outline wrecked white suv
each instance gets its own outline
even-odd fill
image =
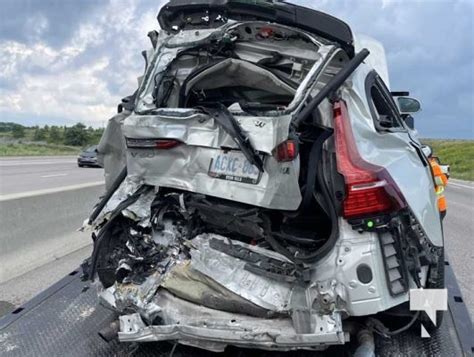
[[[97,150],[106,170],[107,191],[88,221],[93,230],[94,252],[85,269],[91,279],[98,277],[103,286],[100,296],[101,302],[119,312],[118,337],[120,341],[172,341],[213,351],[223,351],[227,345],[275,350],[322,349],[357,338],[353,331],[373,331],[388,335],[397,332],[371,315],[383,312],[405,313],[411,321],[398,332],[426,317],[407,308],[410,287],[443,287],[443,233],[430,165],[389,90],[383,46],[365,37],[354,37],[346,24],[326,14],[287,3],[195,0],[189,5],[177,0],[164,5],[158,17],[162,30],[149,33],[154,48],[143,53],[147,66],[134,95],[123,100],[118,115],[112,118]]]

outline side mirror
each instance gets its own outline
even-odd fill
[[[403,96],[404,97],[397,97],[398,104],[399,108],[401,114],[412,114],[421,111],[421,104],[417,99]]]
[[[422,145],[422,147],[421,148],[426,157],[431,157],[433,153],[433,152],[432,148],[428,145]]]

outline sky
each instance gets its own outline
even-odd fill
[[[3,0],[0,15],[0,121],[12,121],[27,125],[70,125],[78,122],[99,127],[105,125],[108,118],[114,115],[121,98],[133,93],[137,86],[137,77],[142,74],[144,66],[141,51],[151,46],[146,34],[151,30],[160,28],[155,17],[164,1],[154,0]],[[337,17],[347,22],[355,33],[362,33],[375,38],[384,44],[387,55],[391,90],[409,90],[411,95],[421,100],[423,109],[414,119],[420,136],[427,138],[443,138],[474,139],[474,0],[292,0],[297,4],[309,6]]]

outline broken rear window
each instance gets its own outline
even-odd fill
[[[141,109],[147,108],[151,110],[158,108],[189,108],[206,106],[210,103],[221,103],[232,110],[256,111],[283,110],[290,107],[299,93],[298,89],[310,73],[315,74],[315,63],[322,60],[332,46],[324,46],[305,33],[282,26],[259,23],[245,23],[229,26],[224,30],[216,30],[212,33],[203,34],[198,31],[185,31],[177,35],[182,41],[178,43],[176,38],[164,38],[157,48],[154,60],[152,60],[140,96],[141,102],[138,106],[139,113],[146,114]]]

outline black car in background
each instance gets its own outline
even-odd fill
[[[97,145],[93,145],[83,150],[79,155],[77,161],[79,167],[92,166],[96,167],[100,167],[100,166],[97,161]]]

